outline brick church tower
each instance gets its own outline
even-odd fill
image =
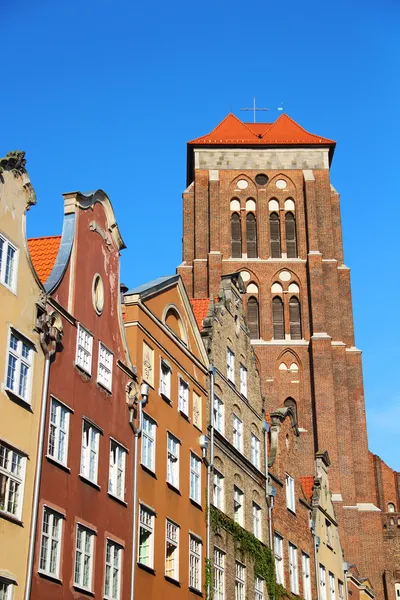
[[[375,505],[374,485],[369,456],[364,402],[361,351],[355,347],[352,312],[349,268],[344,264],[340,216],[339,195],[330,183],[330,167],[336,142],[307,132],[284,113],[273,123],[244,123],[230,113],[212,132],[188,143],[188,186],[183,195],[184,214],[183,261],[178,268],[190,297],[205,298],[217,296],[221,275],[240,271],[246,287],[245,301],[249,327],[261,377],[266,413],[285,403],[296,407],[304,457],[304,475],[313,474],[315,450],[328,450],[331,462],[330,484],[347,562],[356,564],[360,572],[369,576],[379,599],[383,597],[384,552],[380,511]]]

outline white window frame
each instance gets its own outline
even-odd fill
[[[311,589],[311,584],[310,561],[310,556],[304,552],[302,552],[302,574],[303,590],[303,594],[304,600],[312,600]]]
[[[261,541],[262,539],[262,517],[261,508],[257,503],[253,501],[252,504],[252,511],[253,529],[253,533],[255,537]]]
[[[326,541],[327,545],[331,548],[333,547],[333,533],[332,526],[331,522],[327,519],[325,519],[325,527]]]
[[[155,472],[156,442],[156,434],[157,426],[155,420],[146,413],[143,413],[142,420],[141,445],[141,464],[152,472]]]
[[[121,596],[121,575],[122,567],[123,547],[112,539],[106,537],[105,558],[104,585],[104,598],[108,600],[120,600]]]
[[[159,391],[160,395],[169,400],[171,399],[171,378],[172,370],[169,364],[162,358],[160,360],[160,386]]]
[[[294,480],[290,475],[286,473],[285,475],[286,487],[286,502],[287,508],[293,512],[294,513],[296,512],[295,501],[295,489]]]
[[[274,536],[274,550],[275,566],[276,580],[278,584],[285,586],[284,571],[284,566],[283,543],[283,537],[275,531]]]
[[[246,399],[247,397],[247,370],[245,366],[241,363],[240,364],[240,392]]]
[[[188,417],[189,415],[189,384],[181,377],[179,377],[178,403],[178,410]]]
[[[195,502],[201,506],[201,466],[202,462],[201,459],[192,452],[190,452],[190,498]]]
[[[125,448],[119,444],[114,439],[110,439],[110,450],[109,469],[108,492],[111,495],[123,501],[125,500],[125,487],[126,465],[126,460],[127,452]]]
[[[235,567],[235,600],[245,600],[246,592],[245,594],[246,582],[246,568],[243,564],[236,560]]]
[[[242,490],[235,485],[234,488],[234,521],[243,527],[244,525],[244,494]]]
[[[165,576],[175,581],[179,581],[179,544],[180,526],[169,519],[166,519],[165,542]],[[170,554],[167,552],[170,551]]]
[[[93,574],[94,548],[95,532],[89,528],[79,523],[78,523],[76,527],[75,557],[74,562],[74,586],[91,592],[93,588]],[[86,565],[88,565],[88,569],[86,573]]]
[[[213,580],[214,590],[214,595],[213,600],[225,600],[225,552],[214,546]]]
[[[48,446],[47,455],[57,462],[67,467],[68,457],[69,435],[69,426],[71,409],[51,395],[48,440]]]
[[[336,592],[335,581],[335,577],[333,573],[329,572],[328,574],[329,580],[329,600],[336,600]]]
[[[138,538],[138,558],[137,556],[138,563],[142,564],[150,568],[154,568],[154,544],[155,522],[155,514],[151,509],[141,504],[139,506],[139,515]],[[140,540],[142,530],[148,534],[146,541],[147,542],[145,546],[141,545]],[[141,558],[141,548],[148,548],[148,555],[146,561]]]
[[[28,404],[31,405],[31,391],[34,356],[34,345],[23,335],[13,328],[9,327],[7,350],[7,357],[5,363],[5,389],[9,391],[16,396]],[[21,384],[23,388],[21,391]]]
[[[235,382],[235,355],[232,350],[228,347],[227,348],[226,356],[227,360],[227,379],[234,384]]]
[[[319,579],[320,595],[320,599],[322,600],[326,600],[327,596],[326,579],[326,570],[324,566],[320,564],[319,567]]]
[[[105,388],[110,392],[112,391],[113,360],[114,354],[99,340],[98,355],[98,363],[97,378],[97,382]]]
[[[265,580],[262,578],[257,576],[255,579],[254,594],[254,600],[264,600],[265,598],[265,591],[264,593],[265,587]]]
[[[5,287],[16,294],[18,273],[19,255],[19,249],[13,244],[2,234],[0,234],[0,240],[1,244],[0,251],[0,283]],[[9,249],[13,250],[13,256],[11,260],[11,281],[6,281],[7,270],[10,266],[9,257]]]
[[[251,433],[251,460],[252,464],[257,468],[260,469],[260,462],[261,444],[260,439],[253,433]]]
[[[178,438],[171,433],[167,431],[167,482],[175,488],[179,490],[180,470],[180,442]]]
[[[6,444],[0,440],[0,494],[0,513],[4,513],[12,516],[19,520],[22,518],[22,512],[24,491],[26,464],[26,457],[14,448]]]
[[[340,600],[344,600],[345,596],[344,595],[344,583],[340,580],[338,580],[338,599]],[[400,595],[400,585],[399,587],[399,597]]]
[[[8,579],[4,577],[0,576],[0,599],[3,600],[11,600],[13,599],[14,585],[14,581]]]
[[[76,353],[75,364],[89,375],[91,375],[92,371],[93,345],[93,335],[82,325],[78,322],[77,330]]]
[[[82,439],[81,452],[80,475],[86,479],[97,485],[98,483],[98,472],[99,452],[100,438],[101,432],[97,427],[88,420],[84,418],[82,424]]]
[[[62,546],[62,535],[64,515],[46,506],[43,506],[42,521],[40,549],[39,564],[38,571],[52,577],[59,578],[60,574],[60,561]]]
[[[298,595],[299,591],[298,569],[298,565],[297,548],[293,543],[289,542],[288,544],[289,564],[290,588],[291,592]]]
[[[202,579],[201,575],[202,569],[202,543],[200,538],[190,533],[189,536],[189,587],[198,591],[201,591]]]
[[[225,431],[225,415],[224,404],[222,400],[218,396],[214,395],[214,405],[213,409],[214,419],[214,426],[217,431],[223,435],[224,435]]]
[[[233,414],[233,445],[239,452],[243,453],[243,423],[241,419],[235,414]]]
[[[214,469],[213,474],[213,502],[214,506],[218,508],[219,510],[224,511],[225,506],[224,481],[224,477],[218,470]]]

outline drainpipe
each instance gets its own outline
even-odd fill
[[[130,600],[134,600],[135,592],[136,555],[137,551],[137,518],[138,508],[137,503],[138,481],[138,439],[142,430],[142,411],[148,400],[149,390],[149,385],[143,382],[140,389],[141,395],[141,400],[137,401],[138,407],[139,424],[137,428],[134,425],[134,406],[130,406],[130,414],[129,423],[132,429],[134,436],[134,465],[133,488],[133,513],[132,536],[132,555],[131,578]]]
[[[209,367],[210,381],[210,417],[209,415],[210,423],[210,458],[207,470],[207,529],[206,552],[206,557],[209,565],[210,565],[211,555],[211,550],[210,546],[211,542],[211,518],[210,514],[211,498],[211,490],[213,469],[214,453],[214,413],[213,415],[214,407],[214,390],[215,368],[211,363]],[[207,598],[211,598],[211,591],[210,587],[211,583],[212,582],[208,581]]]

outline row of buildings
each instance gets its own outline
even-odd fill
[[[0,373],[4,373],[0,393],[0,600],[57,599],[99,597],[112,600],[203,597],[207,600],[301,598],[305,600],[396,599],[400,598],[400,476],[368,451],[359,352],[354,346],[348,269],[343,265],[338,196],[329,183],[329,167],[335,143],[308,133],[284,115],[274,124],[244,124],[231,114],[213,132],[188,144],[188,187],[184,194],[183,261],[177,273],[131,289],[120,283],[119,257],[124,245],[109,198],[103,191],[64,194],[63,235],[26,240],[26,213],[37,201],[20,151],[0,159]]]

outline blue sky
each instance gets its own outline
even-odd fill
[[[0,156],[12,149],[23,149],[27,152],[28,169],[39,200],[27,219],[29,236],[59,234],[62,224],[62,192],[103,188],[111,198],[127,248],[122,256],[122,278],[130,287],[161,275],[173,273],[181,258],[181,194],[185,186],[186,141],[209,131],[231,110],[243,119],[240,107],[250,106],[255,95],[259,105],[271,108],[266,120],[274,120],[278,115],[277,108],[283,101],[286,112],[308,130],[337,141],[331,181],[341,195],[346,265],[351,266],[357,347],[362,348],[370,448],[400,471],[400,393],[397,380],[399,324],[396,308],[399,302],[400,282],[396,272],[399,256],[397,213],[399,194],[397,186],[400,94],[398,33],[400,6],[395,0],[311,2],[253,0],[249,5],[237,0],[142,2],[115,0],[70,0],[66,2],[18,0],[3,5],[0,26],[3,54],[0,87]]]

